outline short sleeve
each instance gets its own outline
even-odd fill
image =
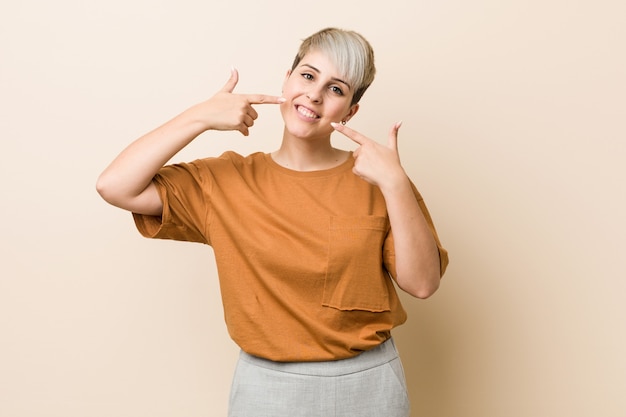
[[[138,230],[144,237],[185,241],[211,244],[207,233],[210,208],[210,192],[211,188],[210,173],[204,166],[201,159],[193,162],[165,166],[157,173],[153,180],[163,204],[163,211],[161,216],[152,216],[133,213],[133,217]]]

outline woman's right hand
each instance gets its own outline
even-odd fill
[[[278,104],[283,103],[286,99],[276,96],[258,94],[235,94],[233,92],[239,80],[239,75],[237,70],[233,68],[229,79],[223,87],[213,96],[208,100],[197,105],[191,108],[190,111],[195,119],[204,124],[206,130],[218,130],[222,131],[235,130],[239,131],[245,136],[249,136],[249,128],[253,126],[254,122],[257,118],[258,114],[252,105],[261,104]]]

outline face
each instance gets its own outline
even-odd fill
[[[294,70],[288,72],[283,85],[283,96],[287,101],[281,105],[281,111],[288,133],[295,137],[304,138],[328,138],[334,129],[329,123],[334,122],[339,122],[350,119],[358,110],[358,104],[350,105],[354,87],[341,77],[333,63],[332,63],[322,51],[313,50],[306,54]]]

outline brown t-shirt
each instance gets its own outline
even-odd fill
[[[391,232],[384,199],[379,189],[352,174],[353,158],[330,170],[306,172],[289,170],[275,163],[269,154],[257,153],[244,157],[233,152],[227,152],[217,158],[209,158],[163,167],[154,179],[163,202],[163,215],[159,217],[133,214],[138,229],[144,236],[205,243],[213,247],[217,265],[227,328],[233,340],[247,353],[276,361],[317,361],[347,358],[374,347],[389,338],[391,329],[405,322],[406,316],[390,276],[395,277],[395,257]],[[441,246],[429,215],[419,193],[414,190],[439,247],[442,275],[448,262],[447,253]]]

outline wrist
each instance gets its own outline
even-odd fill
[[[379,187],[384,195],[400,191],[411,188],[410,181],[405,171],[400,166],[398,169],[388,173],[384,181],[379,184]]]
[[[214,129],[210,122],[207,118],[205,109],[203,107],[203,103],[199,103],[186,110],[181,116],[183,116],[184,120],[183,122],[199,134],[204,132],[208,130]]]

